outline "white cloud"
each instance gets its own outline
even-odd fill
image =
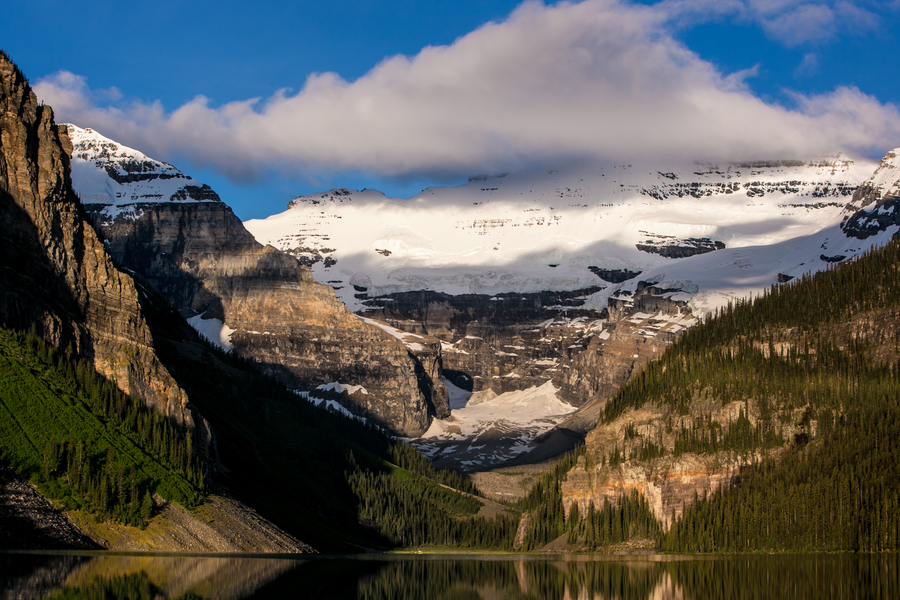
[[[880,23],[878,15],[856,3],[845,0],[664,0],[652,6],[677,27],[685,27],[700,23],[729,18],[739,21],[756,23],[772,38],[789,47],[805,45],[820,45],[836,41],[841,33],[860,34],[879,30]],[[878,6],[885,3],[872,0],[871,4]]]
[[[818,69],[819,63],[818,56],[814,53],[806,53],[801,61],[795,69],[794,74],[795,77],[805,77],[814,74]]]
[[[56,109],[59,118],[87,126],[158,157],[187,156],[197,166],[211,166],[240,179],[274,168],[295,172],[361,170],[383,176],[457,177],[474,173],[508,171],[548,162],[602,159],[624,160],[675,156],[692,159],[731,159],[802,156],[844,148],[863,152],[899,145],[900,125],[897,109],[848,87],[817,98],[798,96],[798,110],[767,104],[752,95],[743,80],[754,73],[722,74],[674,39],[669,31],[676,11],[702,10],[709,0],[681,0],[648,7],[611,0],[587,0],[579,4],[526,2],[501,23],[490,23],[446,46],[427,47],[414,57],[391,56],[353,83],[331,73],[312,74],[299,92],[214,106],[201,96],[169,113],[157,103],[108,103],[112,91],[91,91],[83,78],[64,71],[35,85],[39,97]],[[789,1],[753,0],[753,9],[768,20],[810,6]]]
[[[900,122],[900,110],[895,106],[881,104],[875,97],[865,94],[855,87],[840,87],[831,93],[814,96],[795,95],[801,111],[820,131],[824,138],[841,139],[844,145],[850,148],[878,147],[871,145],[877,142],[883,149],[900,145],[898,126]]]
[[[831,39],[835,36],[837,27],[837,20],[834,9],[826,4],[801,4],[784,11],[762,16],[760,20],[763,27],[770,35],[790,47],[811,43],[820,43]]]

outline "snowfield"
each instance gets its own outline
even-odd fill
[[[65,124],[74,148],[71,163],[73,188],[83,203],[105,205],[102,214],[110,220],[120,216],[132,219],[140,217],[143,213],[140,205],[161,202],[180,202],[219,201],[211,189],[185,175],[174,166],[148,157],[142,153],[105,137],[93,130]]]
[[[473,394],[459,388],[446,379],[442,379],[450,395],[451,416],[442,420],[434,419],[428,431],[419,438],[408,441],[419,449],[432,461],[451,457],[457,466],[469,471],[500,464],[532,448],[531,442],[540,435],[550,430],[577,409],[558,399],[552,382],[523,390],[504,393],[498,396],[489,390]]]
[[[838,229],[855,188],[872,176],[878,162],[839,156],[810,161],[778,161],[770,163],[666,166],[612,165],[526,172],[473,180],[459,187],[431,188],[407,200],[388,198],[379,192],[339,189],[293,199],[285,212],[260,220],[248,220],[244,225],[258,240],[310,261],[323,257],[311,267],[316,280],[333,285],[339,298],[355,311],[363,311],[365,297],[422,289],[454,294],[576,290],[600,285],[606,288],[586,300],[588,307],[602,309],[615,290],[633,291],[639,280],[652,280],[674,291],[681,291],[698,317],[739,297],[760,293],[782,275],[782,280],[822,268],[883,241],[894,231],[864,242],[848,238]],[[618,285],[603,281],[593,270],[627,270],[641,275]],[[684,258],[672,258],[704,250],[714,250]]]

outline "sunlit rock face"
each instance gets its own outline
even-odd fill
[[[847,211],[851,212],[842,224],[842,230],[849,237],[863,240],[882,233],[890,227],[900,225],[900,147],[887,153],[872,176],[860,186],[853,196],[852,202],[847,205]]]
[[[295,197],[284,212],[244,223],[258,241],[275,246],[310,268],[317,281],[333,286],[337,297],[358,314],[387,322],[395,328],[439,339],[445,376],[460,387],[499,394],[525,390],[552,381],[559,399],[580,408],[579,421],[561,425],[582,434],[592,426],[602,405],[641,365],[659,355],[685,328],[733,301],[856,255],[878,239],[861,244],[840,231],[847,203],[876,167],[873,161],[841,155],[820,158],[737,163],[625,164],[586,164],[475,178],[458,187],[429,188],[408,199],[390,198],[377,191],[340,188]]]
[[[446,393],[440,380],[440,356],[421,351],[422,361],[398,339],[352,315],[336,297],[331,286],[316,284],[308,268],[280,251],[257,242],[215,193],[168,166],[90,131],[69,126],[74,141],[75,185],[115,261],[135,272],[164,295],[199,331],[214,343],[256,362],[263,370],[296,388],[309,389],[332,382],[362,386],[366,393],[345,394],[339,399],[353,410],[398,435],[413,436],[425,432],[433,415],[446,415]]]
[[[708,400],[695,402],[688,415],[681,415],[669,410],[651,406],[629,411],[610,423],[602,423],[587,434],[585,455],[581,456],[562,484],[563,500],[567,511],[577,504],[580,512],[588,510],[590,504],[599,509],[607,502],[614,506],[623,497],[635,490],[648,501],[651,511],[666,527],[698,498],[711,494],[723,486],[729,486],[745,467],[762,459],[763,452],[778,453],[783,449],[751,452],[720,452],[705,454],[686,453],[675,455],[673,449],[679,428],[701,428],[705,418],[727,426],[738,419],[740,411],[749,408],[742,402],[733,402],[727,405]],[[637,454],[641,445],[649,440],[666,449],[666,454],[662,457],[641,459]],[[760,415],[751,402],[748,417],[755,424]],[[786,423],[782,434],[790,439],[794,432]],[[624,458],[616,464],[609,460],[616,452]]]
[[[51,107],[39,104],[26,79],[4,54],[0,54],[0,226],[4,232],[0,244],[0,318],[6,325],[24,329],[34,326],[37,332],[62,349],[70,347],[92,361],[98,371],[116,382],[124,392],[135,395],[177,421],[192,425],[195,418],[186,396],[154,353],[152,336],[141,308],[142,297],[131,276],[118,270],[90,223],[71,186],[69,153],[72,147],[65,128],[55,125]]]

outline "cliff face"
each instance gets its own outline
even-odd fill
[[[337,300],[332,288],[315,282],[308,269],[287,254],[255,241],[229,207],[209,193],[191,196],[182,190],[201,188],[171,174],[164,163],[128,158],[133,151],[92,133],[74,128],[76,175],[88,165],[120,176],[110,178],[125,189],[128,205],[116,205],[76,182],[76,190],[91,201],[87,206],[113,257],[118,263],[140,274],[212,341],[258,363],[264,370],[295,388],[308,389],[334,382],[364,387],[366,393],[343,394],[339,399],[351,410],[370,418],[390,431],[405,436],[418,436],[428,428],[432,414],[442,417],[449,414],[446,391],[440,380],[440,356],[424,353],[421,360],[395,337],[359,319]],[[141,196],[128,191],[129,178],[119,175],[131,164],[143,164],[141,181],[176,187],[163,193],[145,191]]]
[[[639,281],[635,294],[609,297],[607,310],[601,312],[584,307],[582,298],[600,288],[591,288],[574,292],[544,292],[519,294],[454,296],[427,291],[398,293],[365,301],[366,315],[374,315],[397,328],[412,333],[434,336],[442,341],[441,355],[445,372],[458,386],[475,391],[490,390],[497,394],[541,385],[552,380],[562,400],[576,407],[601,406],[642,365],[661,354],[685,329],[697,323],[686,303],[670,298],[677,291]]]
[[[71,347],[91,360],[98,371],[116,382],[123,391],[143,398],[145,402],[178,421],[192,425],[194,420],[187,398],[154,353],[151,334],[141,310],[139,293],[131,277],[118,271],[92,227],[71,187],[67,147],[71,147],[65,129],[56,126],[50,106],[39,105],[26,79],[4,54],[0,54],[0,226],[5,234],[0,241],[0,319],[8,326],[25,329],[35,326],[38,332],[60,348]]]
[[[332,382],[361,385],[369,392],[345,397],[344,402],[393,432],[412,437],[428,429],[429,407],[416,377],[416,360],[399,341],[355,317],[336,298],[331,288],[316,283],[306,267],[274,248],[261,246],[248,234],[229,207],[220,202],[197,203],[161,203],[145,206],[137,219],[123,217],[99,223],[112,255],[122,264],[141,274],[186,316],[198,315],[203,321],[214,319],[226,325],[230,334],[217,339],[239,355],[251,358],[270,374],[295,387],[309,388]]]
[[[608,301],[608,321],[603,331],[591,337],[586,347],[554,375],[554,383],[566,401],[576,406],[592,405],[601,407],[624,383],[648,361],[659,357],[681,332],[697,323],[686,302],[673,300],[669,297],[674,290],[662,289],[642,281],[638,283],[635,294],[610,297]]]
[[[870,179],[859,186],[845,210],[850,213],[842,224],[842,229],[849,238],[865,239],[883,232],[889,227],[900,224],[900,147],[887,153]]]
[[[542,292],[489,295],[469,294],[456,296],[428,291],[395,293],[365,301],[366,316],[375,316],[397,328],[412,333],[433,336],[441,341],[441,356],[444,370],[458,386],[475,391],[491,390],[497,394],[543,385],[571,359],[585,349],[594,335],[602,330],[603,313],[584,308],[581,298],[602,288],[597,287],[571,292]]]
[[[689,428],[700,427],[701,419],[690,416],[677,416],[664,411],[648,409],[629,412],[626,416],[611,423],[599,425],[589,433],[586,440],[587,452],[567,475],[567,480],[562,483],[563,501],[568,512],[576,503],[581,511],[587,511],[591,502],[597,507],[602,507],[605,499],[614,506],[621,497],[636,489],[648,502],[653,513],[666,527],[694,502],[695,497],[711,494],[721,487],[729,485],[745,466],[762,458],[759,454],[728,452],[701,454],[687,453],[676,456],[670,453],[675,444],[675,436],[668,424],[674,420],[678,425]],[[616,449],[631,456],[644,440],[651,440],[666,448],[669,454],[651,460],[627,459],[616,465],[610,465],[608,461]],[[696,407],[695,415],[710,415],[713,420],[724,423],[736,420],[742,404],[734,403],[726,407],[712,406]],[[751,415],[754,423],[758,415]],[[629,436],[628,429],[634,432]]]

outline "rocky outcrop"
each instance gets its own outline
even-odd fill
[[[686,300],[698,290],[697,286],[687,282],[678,281],[661,283],[657,280],[651,281],[639,281],[634,292],[624,291],[617,292],[608,299],[608,315],[610,321],[616,322],[633,318],[638,314],[653,314],[660,313],[674,316],[691,314]],[[674,328],[668,332],[661,332],[666,341],[671,342],[675,338],[668,334],[675,333],[683,329]],[[675,296],[683,291],[688,296],[679,299]]]
[[[366,316],[374,316],[401,330],[431,336],[440,340],[443,369],[459,387],[476,391],[491,390],[497,394],[541,385],[549,381],[562,365],[585,349],[591,336],[602,329],[603,313],[583,308],[583,298],[603,288],[590,288],[571,292],[548,292],[501,294],[494,296],[467,294],[454,296],[430,291],[408,292],[386,295],[366,301]]]
[[[636,244],[636,248],[643,252],[660,255],[666,258],[684,258],[723,249],[727,246],[724,242],[711,240],[710,238],[690,238],[680,239],[672,236],[648,234],[648,238],[642,243]]]
[[[696,322],[689,313],[671,316],[658,313],[650,314],[637,312],[628,318],[606,324],[603,332],[591,338],[586,348],[566,364],[567,368],[558,371],[552,379],[559,391],[558,395],[567,402],[576,406],[583,406],[590,402],[602,402],[615,395],[616,391],[641,367],[652,359],[658,358],[672,342],[680,331]]]
[[[610,269],[593,266],[589,266],[588,269],[606,282],[617,284],[622,283],[641,274],[641,271],[631,271],[627,269]]]
[[[878,168],[870,179],[859,186],[845,210],[850,213],[841,225],[842,230],[849,237],[863,240],[882,232],[889,227],[900,224],[900,147],[886,154]]]
[[[723,486],[727,487],[749,462],[739,455],[715,456],[686,455],[677,459],[671,457],[650,464],[634,461],[612,468],[588,468],[582,456],[562,484],[563,500],[567,512],[577,503],[581,515],[585,513],[592,502],[595,507],[602,507],[606,501],[614,507],[621,498],[630,495],[634,489],[646,499],[655,517],[666,527],[699,497],[710,495]]]
[[[155,355],[151,333],[141,310],[141,298],[132,278],[117,269],[87,218],[71,186],[67,148],[71,148],[65,129],[56,127],[51,107],[39,104],[26,79],[5,54],[0,53],[0,225],[4,233],[0,245],[0,322],[18,329],[34,328],[58,348],[70,347],[92,361],[97,371],[115,381],[122,390],[139,397],[173,419],[191,425],[195,418],[186,396]]]
[[[685,301],[676,297],[681,291],[696,291],[686,282],[639,281],[634,294],[612,295],[606,312],[585,309],[583,298],[598,290],[594,288],[572,292],[547,292],[518,294],[453,296],[427,291],[398,293],[366,300],[367,315],[375,315],[398,329],[434,336],[442,341],[441,351],[444,371],[457,386],[474,391],[492,390],[496,394],[539,386],[552,379],[560,399],[578,408],[605,402],[640,366],[657,357],[687,328],[697,323]],[[573,429],[583,434],[589,427],[579,425]],[[597,416],[591,416],[591,427]]]
[[[36,550],[45,549],[97,550],[102,548],[66,518],[65,513],[50,501],[42,496],[31,484],[15,471],[4,463],[0,463],[0,550]]]
[[[354,412],[365,416],[390,431],[403,436],[418,436],[427,429],[432,415],[446,416],[446,392],[440,379],[440,357],[423,354],[421,360],[396,338],[359,319],[337,300],[331,287],[316,283],[307,268],[285,253],[255,241],[229,207],[216,198],[148,202],[144,199],[129,205],[102,204],[95,193],[89,211],[112,256],[120,264],[141,275],[213,342],[255,362],[265,371],[293,387],[307,390],[333,382],[363,387],[367,393],[343,394],[338,398]],[[100,164],[105,171],[112,167]]]
[[[586,436],[586,454],[579,459],[562,484],[563,502],[567,511],[576,504],[583,515],[591,502],[598,509],[607,501],[612,505],[635,490],[647,500],[654,515],[666,527],[699,497],[711,494],[721,487],[730,485],[745,467],[762,459],[762,452],[720,452],[708,454],[673,453],[678,430],[700,429],[708,423],[717,423],[723,430],[738,419],[744,404],[737,401],[724,406],[714,401],[696,402],[688,416],[654,408],[632,410],[610,423],[600,424]],[[641,461],[635,455],[640,446],[648,440],[666,449],[665,456]],[[611,464],[610,459],[617,451],[627,458],[617,464]],[[750,422],[756,424],[758,416],[751,404]],[[790,436],[791,430],[786,428],[782,431]]]

